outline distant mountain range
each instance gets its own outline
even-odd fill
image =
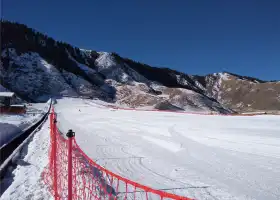
[[[123,106],[136,107],[146,107],[162,109],[175,109],[195,111],[204,111],[224,113],[239,111],[272,110],[280,110],[280,81],[263,81],[255,78],[237,75],[229,72],[216,73],[203,76],[185,74],[171,69],[154,67],[119,56],[117,53],[97,52],[93,50],[83,50],[66,43],[57,41],[22,24],[1,21],[1,64],[0,68],[1,90],[6,89],[14,92],[23,99],[29,101],[44,101],[53,96],[83,96],[96,98]]]

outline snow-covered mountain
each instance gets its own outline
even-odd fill
[[[156,107],[162,109],[182,109],[186,110],[220,112],[232,112],[230,108],[240,108],[244,109],[248,107],[239,105],[246,105],[250,98],[243,102],[241,94],[239,99],[235,97],[241,89],[237,89],[237,85],[243,86],[245,82],[250,82],[250,89],[255,88],[265,88],[267,83],[271,88],[271,100],[268,104],[264,103],[268,108],[279,109],[280,99],[275,95],[280,95],[279,82],[274,82],[268,83],[251,79],[247,77],[242,78],[232,74],[226,73],[221,73],[204,76],[195,76],[189,75],[166,68],[158,68],[136,62],[130,59],[124,58],[115,53],[101,52],[90,50],[79,49],[68,44],[56,41],[49,37],[31,29],[24,25],[15,23],[3,22],[2,25],[1,64],[0,68],[1,84],[10,90],[15,92],[24,99],[32,101],[43,101],[47,99],[51,96],[59,96],[63,95],[72,96],[84,96],[97,98],[124,106],[137,107]],[[255,109],[263,108],[257,103],[251,103],[251,107]],[[258,102],[258,99],[254,99],[253,102]]]

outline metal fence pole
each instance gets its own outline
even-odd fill
[[[66,136],[68,137],[68,200],[72,200],[72,181],[73,177],[71,176],[73,176],[72,171],[72,146],[73,138],[75,135],[75,134],[71,129],[67,132]]]
[[[53,136],[53,163],[54,177],[54,181],[53,185],[54,189],[54,194],[55,200],[58,199],[58,195],[57,180],[57,140],[56,123],[57,122],[56,119],[54,112],[53,115],[53,124],[52,128],[53,128],[52,132]]]

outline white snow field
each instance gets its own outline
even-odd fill
[[[97,163],[122,176],[154,188],[200,200],[233,199],[242,199],[275,200],[280,199],[280,116],[274,116],[209,116],[160,112],[150,112],[127,110],[115,110],[107,108],[94,101],[68,98],[59,100],[55,107],[58,118],[58,125],[61,130],[66,133],[68,129],[73,129],[76,133],[76,139],[81,148]]]
[[[200,200],[250,199],[265,200],[280,200],[280,116],[245,116],[241,117],[209,116],[160,112],[135,111],[131,110],[115,110],[105,107],[101,101],[94,101],[68,98],[59,100],[55,107],[58,118],[58,125],[61,130],[66,133],[68,129],[73,129],[76,133],[76,139],[81,148],[97,163],[122,176],[154,188]],[[41,174],[48,161],[49,135],[49,120],[47,120],[40,131],[36,133],[31,141],[14,161],[18,165],[11,175],[6,177],[2,183],[8,188],[2,192],[1,200],[34,199],[53,199],[45,187],[41,178]]]

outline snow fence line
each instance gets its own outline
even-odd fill
[[[202,115],[207,115],[224,116],[251,116],[262,115],[267,114],[264,112],[251,113],[241,114],[230,114],[212,113],[202,113],[196,112],[178,111],[167,110],[149,109],[145,109],[129,108],[125,108],[119,107],[112,105],[107,105],[106,107],[117,110],[127,110],[140,111],[157,112],[175,113],[185,114]]]
[[[124,199],[155,199],[190,200],[190,198],[184,197],[154,189],[151,188],[123,177],[112,172],[99,165],[86,155],[76,142],[75,137],[75,133],[70,129],[66,135],[67,140],[58,129],[56,124],[57,120],[53,107],[50,116],[50,140],[51,138],[49,153],[49,162],[42,174],[42,178],[49,190],[56,200],[60,200],[64,199],[71,200],[76,200],[80,199],[87,200],[96,199],[100,200],[105,199],[111,200]]]

